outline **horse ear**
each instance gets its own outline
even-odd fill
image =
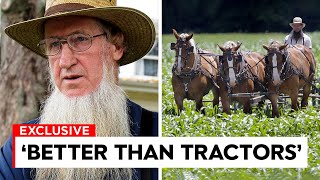
[[[234,51],[237,51],[240,47],[242,44],[243,43],[237,42],[237,45],[234,49]]]
[[[269,50],[269,48],[265,45],[263,45],[263,48],[267,50],[268,52]]]
[[[279,48],[280,51],[286,48],[288,44],[285,44],[281,46]]]
[[[186,36],[186,41],[189,41],[193,36],[193,34],[189,35],[187,38]]]
[[[225,52],[226,51],[225,48],[221,47],[218,43],[217,45],[220,49],[221,51]]]
[[[179,37],[180,37],[176,30],[174,29],[172,29],[173,33],[177,40]]]

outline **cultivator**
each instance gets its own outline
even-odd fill
[[[271,103],[266,96],[270,93],[268,92],[254,92],[252,93],[237,93],[229,94],[230,99],[231,98],[250,98],[250,101],[252,106],[256,106],[260,103],[264,101],[265,101],[268,109],[270,109]],[[316,88],[320,85],[320,79],[316,79],[312,81],[312,83],[311,92],[309,96],[309,99],[311,99],[311,105],[314,107],[320,108],[320,88]],[[289,96],[284,94],[280,94],[278,98],[278,105],[283,107],[286,108],[291,108],[290,98]],[[239,110],[239,104],[235,101],[234,100],[232,109],[236,112],[238,108]],[[298,94],[299,100],[299,102],[301,102],[300,100],[303,96],[302,92],[302,88]],[[202,102],[213,102],[210,100],[205,100]],[[223,107],[219,107],[220,110]]]

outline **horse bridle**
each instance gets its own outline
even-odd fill
[[[227,61],[229,61],[233,60],[233,57],[231,57],[235,54],[237,55],[235,56],[241,57],[236,60],[236,61],[240,61],[240,63],[243,59],[243,57],[241,53],[237,52],[233,52],[229,51],[231,52],[227,51],[229,52],[224,52],[222,56],[219,57],[220,62],[223,66],[223,62],[220,61],[223,61],[223,58],[225,54],[227,57]],[[223,71],[225,72],[225,70],[233,68],[231,69],[234,69],[235,72],[237,72],[236,69],[236,67],[232,66],[234,67],[229,67],[230,66],[226,67],[223,67]]]
[[[271,57],[275,54],[281,54],[281,55],[283,59],[283,64],[285,64],[288,58],[287,59],[288,55],[287,57],[287,52],[283,52],[278,50],[273,50],[269,51],[265,58],[266,65],[270,68],[274,68],[283,67],[283,65],[281,66],[275,66],[271,65],[271,67],[268,59],[268,58],[271,54],[272,55]]]
[[[237,76],[237,75],[242,73],[241,71],[239,72],[237,71],[237,67],[234,66],[230,67],[229,66],[225,67],[224,68],[223,62],[223,58],[226,54],[227,58],[227,61],[230,61],[234,58],[232,57],[234,54],[239,57],[239,58],[235,61],[240,62],[244,60],[243,57],[243,56],[240,52],[230,51],[226,51],[228,52],[224,52],[222,56],[219,56],[219,62],[221,69],[220,67],[220,72],[222,79],[223,77],[226,82],[229,79],[224,76],[226,76],[225,73],[227,69],[234,69],[235,74],[236,72],[236,78]],[[244,69],[241,70],[244,71]]]
[[[187,41],[186,41],[182,39],[178,39],[177,42],[178,43],[171,43],[170,48],[172,50],[176,50],[176,46],[177,46],[179,50],[181,48],[182,50],[185,45],[186,47],[185,49],[187,52],[186,56],[181,56],[183,55],[176,54],[175,58],[182,57],[180,58],[184,60],[184,65],[188,64],[186,63],[189,57],[193,52],[194,51],[194,47],[192,46],[188,46]]]
[[[286,73],[290,70],[291,67],[290,66],[289,56],[287,51],[272,50],[268,52],[268,53],[265,57],[266,68],[267,76],[269,76],[270,79],[273,80],[272,69],[276,68],[277,70],[280,66],[281,69],[279,73],[280,73],[280,77],[281,79],[285,79],[288,77],[285,77]],[[282,60],[283,64],[279,66],[273,66],[272,62],[269,62],[268,58],[269,56],[273,57],[272,56],[277,53],[280,54],[282,56]],[[290,77],[290,75],[286,75],[289,77]]]
[[[266,67],[270,68],[274,69],[272,68],[277,68],[281,67],[281,71],[283,70],[285,65],[288,63],[288,59],[289,59],[288,53],[287,51],[283,52],[278,50],[271,50],[273,51],[269,52],[268,53],[266,56],[265,61],[266,63]],[[280,66],[274,66],[269,62],[268,57],[271,55],[277,54],[276,53],[280,54],[282,56],[282,60],[283,64]]]

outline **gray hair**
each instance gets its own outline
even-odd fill
[[[121,30],[121,29],[109,22],[101,20],[98,19],[97,24],[107,35],[106,36],[108,41],[116,46],[117,49],[122,48],[123,48],[125,54],[126,50],[126,46],[127,47],[125,39],[125,35]]]

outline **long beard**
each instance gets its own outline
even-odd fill
[[[297,32],[293,31],[293,37],[297,42],[302,36],[302,31]]]
[[[65,123],[72,124],[96,124],[96,132],[97,136],[131,136],[130,129],[130,125],[128,113],[126,96],[122,89],[115,83],[114,68],[112,67],[108,69],[104,66],[103,78],[98,88],[93,92],[91,94],[79,97],[68,97],[64,95],[52,84],[53,91],[50,97],[46,101],[42,111],[40,123],[45,124]],[[37,168],[35,174],[36,179],[107,179],[131,179],[133,174],[133,169],[89,168],[70,168],[66,169],[58,168]]]

